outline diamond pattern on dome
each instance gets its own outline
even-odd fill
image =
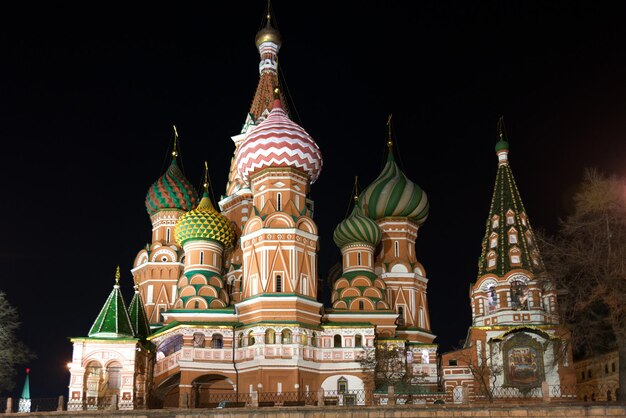
[[[214,209],[207,195],[205,194],[197,208],[185,214],[179,218],[175,228],[175,238],[178,244],[182,246],[187,240],[213,240],[221,243],[226,247],[232,246],[236,234],[229,220]]]

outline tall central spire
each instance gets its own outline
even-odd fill
[[[258,32],[255,38],[255,43],[260,55],[260,59],[259,68],[260,78],[250,110],[250,115],[255,125],[259,123],[261,118],[264,118],[265,114],[271,110],[274,97],[274,92],[277,87],[281,92],[281,101],[284,107],[285,102],[278,78],[278,53],[282,44],[282,39],[278,30],[274,28],[271,22],[271,11],[268,4],[268,12],[266,18],[265,26]]]

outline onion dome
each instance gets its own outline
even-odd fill
[[[229,220],[220,213],[215,210],[213,206],[206,190],[198,206],[194,209],[182,215],[178,220],[175,227],[175,238],[177,243],[181,246],[186,242],[192,240],[211,240],[216,241],[227,247],[233,244],[235,236],[235,232]]]
[[[381,241],[381,233],[377,223],[364,215],[360,207],[355,206],[351,214],[335,228],[333,239],[337,246],[341,248],[349,244],[360,243],[364,243],[374,247]]]
[[[280,99],[275,99],[273,107],[267,118],[251,131],[239,146],[236,155],[237,168],[242,179],[248,184],[251,176],[266,168],[277,167],[291,167],[300,169],[309,175],[311,184],[315,182],[319,176],[322,166],[322,157],[318,146],[310,135],[301,127],[289,119],[281,104]]]
[[[174,157],[166,173],[153,183],[147,193],[145,202],[148,213],[152,216],[157,212],[161,210],[174,209],[189,211],[197,204],[198,198],[197,194],[190,183],[185,177],[179,167]]]
[[[496,153],[506,150],[507,151],[509,150],[509,146],[508,142],[503,139],[501,139],[496,143],[495,148]]]
[[[267,15],[267,21],[266,26],[260,30],[257,34],[255,38],[255,42],[257,49],[263,43],[267,42],[271,42],[275,44],[280,48],[282,43],[282,39],[279,31],[272,27],[270,20],[270,15]]]
[[[371,219],[375,220],[387,217],[407,217],[418,224],[422,224],[426,220],[429,209],[428,199],[424,191],[416,184],[409,180],[397,165],[390,149],[387,161],[381,173],[362,193],[359,199],[359,206],[363,209],[363,213]]]

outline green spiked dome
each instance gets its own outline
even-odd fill
[[[197,204],[198,198],[197,193],[183,174],[177,163],[176,158],[173,158],[171,163],[166,173],[155,182],[153,184],[148,191],[145,202],[148,213],[152,216],[157,212],[161,210],[174,209],[189,211]]]
[[[175,237],[176,241],[179,245],[183,246],[185,242],[192,240],[211,240],[216,241],[227,247],[231,246],[234,242],[235,234],[234,230],[229,220],[214,209],[206,190],[197,208],[186,213],[180,217],[175,226]]]
[[[127,309],[121,293],[119,283],[120,273],[118,267],[116,273],[116,283],[90,330],[89,329],[88,337],[107,338],[133,338],[135,333],[131,324]]]
[[[135,286],[135,292],[128,309],[129,315],[133,329],[135,332],[135,336],[139,338],[144,339],[149,336],[151,332],[144,308],[144,305],[142,300],[137,286]]]
[[[336,227],[333,236],[333,240],[340,249],[349,244],[362,243],[370,245],[374,247],[381,241],[381,233],[377,224],[372,220],[364,215],[360,207],[355,206],[351,214]]]
[[[427,196],[419,186],[409,180],[399,168],[394,159],[391,149],[388,154],[387,161],[380,175],[360,194],[359,205],[365,215],[371,219],[376,220],[387,217],[407,217],[418,224],[422,224],[428,216],[429,206]]]

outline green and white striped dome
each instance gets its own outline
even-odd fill
[[[381,233],[379,227],[375,222],[364,215],[360,207],[357,204],[350,215],[336,227],[333,235],[333,239],[337,246],[341,248],[348,244],[363,243],[371,245],[375,247],[381,240]]]
[[[390,151],[384,168],[378,178],[363,191],[359,199],[359,205],[365,215],[371,219],[376,220],[387,217],[407,217],[418,224],[422,224],[428,216],[429,204],[425,192],[416,184],[409,180],[397,165],[393,157],[393,153]]]

